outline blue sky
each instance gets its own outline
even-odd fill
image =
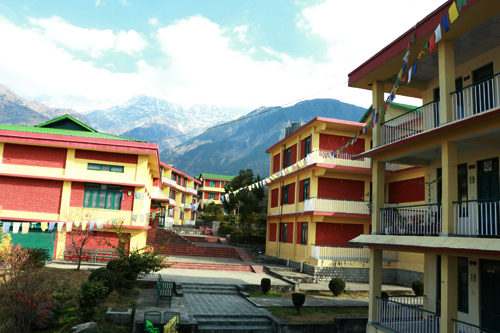
[[[130,0],[54,0],[50,1],[0,0],[0,29],[4,51],[0,52],[0,82],[21,96],[48,102],[51,106],[70,107],[83,111],[90,106],[104,106],[124,101],[137,93],[151,95],[182,104],[212,104],[249,110],[262,106],[280,105],[319,92],[347,81],[347,74],[438,6],[442,1],[420,0],[417,8],[413,0],[352,0],[348,1],[332,0],[298,1],[284,0],[202,0],[164,1]],[[370,93],[341,86],[313,97],[332,98],[364,107],[370,106]]]

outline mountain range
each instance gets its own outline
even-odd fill
[[[269,157],[264,151],[279,140],[279,135],[288,122],[308,121],[318,116],[353,121],[358,121],[366,109],[332,99],[323,99],[307,100],[285,108],[273,108],[261,107],[247,114],[242,110],[206,105],[183,106],[153,97],[142,95],[135,96],[126,102],[103,110],[92,110],[81,113],[68,108],[51,108],[41,103],[27,100],[17,95],[5,86],[0,84],[0,123],[32,126],[63,115],[68,114],[101,132],[119,135],[149,142],[156,142],[159,146],[161,160],[190,175],[198,175],[202,172],[220,174],[235,175],[242,169],[250,168],[262,176],[269,175]],[[231,121],[229,124],[206,130],[211,127]],[[196,136],[192,133],[203,132]]]

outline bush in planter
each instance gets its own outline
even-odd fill
[[[115,289],[116,283],[116,276],[110,269],[103,267],[97,269],[91,273],[88,279],[90,281],[98,280],[102,282],[107,289],[107,291],[106,296],[107,296]]]
[[[424,282],[421,280],[417,280],[412,283],[412,290],[414,291],[415,295],[416,296],[420,296],[424,295]]]
[[[265,296],[269,291],[271,287],[271,280],[268,278],[262,278],[261,281],[261,291],[262,291]]]
[[[298,314],[300,314],[300,309],[304,303],[306,298],[304,293],[301,293],[296,292],[292,293],[292,301],[294,306],[297,311]]]
[[[338,296],[342,294],[344,290],[346,285],[344,281],[342,279],[338,278],[334,278],[330,280],[329,284],[329,288],[332,293],[336,296]]]
[[[385,299],[389,299],[390,296],[389,295],[386,291],[382,291],[381,294],[381,298]]]

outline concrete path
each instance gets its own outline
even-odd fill
[[[353,299],[339,298],[326,298],[328,297],[321,298],[317,298],[307,297],[303,306],[310,307],[340,307],[338,306],[347,307],[368,307],[368,298]],[[270,306],[285,307],[293,307],[293,303],[291,298],[281,297],[252,297],[247,299],[258,307],[266,307]]]

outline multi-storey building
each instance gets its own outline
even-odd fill
[[[500,65],[500,2],[492,0],[453,1],[449,0],[366,62],[349,74],[349,86],[372,91],[374,108],[383,106],[386,93],[390,93],[410,44],[409,68],[417,61],[417,71],[409,84],[404,82],[397,93],[404,96],[421,98],[423,106],[394,119],[385,119],[382,112],[373,132],[373,148],[359,155],[360,159],[371,158],[373,166],[373,208],[371,233],[358,236],[349,242],[356,246],[369,246],[371,266],[368,332],[500,332],[500,193],[499,189],[500,87],[498,72]],[[386,250],[419,252],[424,255],[424,269],[425,297],[421,307],[407,306],[406,302],[380,299],[383,255]],[[387,162],[422,167],[425,181],[425,205],[406,204],[388,208],[384,204]],[[403,193],[412,189],[401,188]]]
[[[97,232],[97,237],[86,246],[107,247],[102,238],[112,239],[116,237],[111,228],[113,222],[123,221],[123,226],[127,232],[131,234],[130,247],[143,247],[146,243],[146,233],[149,228],[149,211],[153,179],[159,177],[158,145],[98,132],[69,116],[63,116],[36,126],[24,126],[0,125],[0,205],[3,211],[0,217],[4,227],[11,225],[10,229],[31,226],[28,234],[13,234],[14,242],[27,246],[45,247],[52,253],[54,258],[62,259],[65,247],[71,241],[66,232],[66,228],[73,227],[74,222],[79,222],[88,229],[92,225]],[[36,222],[58,222],[60,232],[48,233],[40,229],[41,224]],[[71,222],[64,226],[62,222]]]
[[[165,218],[165,223],[186,224],[195,224],[198,200],[198,188],[201,182],[195,179],[167,164],[160,162],[161,168],[161,174],[160,178],[154,180],[153,205],[152,211],[159,211]]]
[[[199,189],[200,195],[200,202],[203,202],[203,204],[207,204],[211,203],[220,204],[222,203],[221,199],[221,195],[225,193],[224,187],[226,183],[230,183],[234,176],[221,175],[205,173],[201,173],[197,179],[202,183]]]
[[[366,124],[319,117],[312,120],[265,151],[271,155],[270,174],[276,174],[304,159],[305,164],[294,171],[276,179],[269,184],[269,197],[266,254],[291,260],[293,265],[306,264],[305,271],[324,279],[341,276],[348,281],[368,282],[369,249],[349,246],[348,241],[361,234],[369,234],[371,230],[371,162],[369,158],[355,159],[356,155],[369,150],[371,145],[371,129],[359,137],[356,142],[338,155],[333,153],[362,130]],[[405,202],[423,202],[424,196],[422,169],[388,165],[387,175],[388,202],[400,203]],[[398,256],[397,252],[385,251],[384,256],[385,265],[387,269],[385,282],[408,284],[421,275],[423,261],[421,256],[407,255]],[[395,107],[390,110],[393,114],[404,111]],[[409,195],[401,189],[412,189]],[[338,268],[339,266],[353,268],[348,270]]]

